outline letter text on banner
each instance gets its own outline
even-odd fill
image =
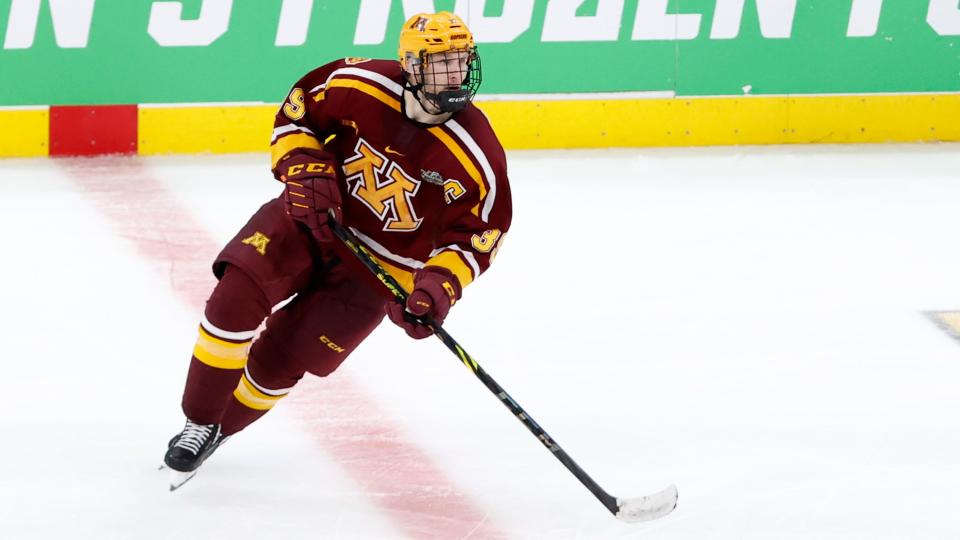
[[[851,12],[847,32],[847,37],[871,37],[876,34],[878,27],[883,0],[853,0],[851,8]]]
[[[761,34],[767,38],[790,38],[796,10],[796,0],[755,0],[759,19]],[[746,0],[717,0],[711,32],[711,39],[733,39],[739,35]]]
[[[52,19],[56,44],[62,48],[83,48],[87,47],[95,0],[48,0]],[[3,49],[28,49],[33,46],[42,0],[12,0]]]
[[[930,0],[927,17],[928,24],[941,36],[953,36],[960,35],[960,7],[957,0]]]
[[[621,25],[624,4],[623,0],[598,0],[595,15],[589,16],[577,16],[576,11],[585,0],[552,0],[547,5],[541,40],[545,42],[564,41],[617,41]]]
[[[489,17],[483,16],[487,0],[456,0],[454,12],[462,18],[470,28],[478,43],[504,43],[511,42],[524,32],[530,28],[534,7],[534,0],[517,0],[503,1],[502,15]]]
[[[384,43],[392,0],[361,0],[353,41],[354,45],[379,45]],[[403,0],[402,3],[405,20],[418,13],[435,12],[434,0]]]
[[[283,0],[275,42],[275,46],[300,46],[306,42],[314,0]]]
[[[161,47],[194,46],[209,46],[229,29],[232,0],[202,0],[199,19],[193,20],[182,20],[182,14],[183,6],[181,1],[155,1],[152,5],[148,25],[148,33]]]

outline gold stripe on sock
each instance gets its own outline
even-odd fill
[[[245,366],[252,341],[246,341],[239,343],[233,343],[218,338],[208,333],[201,326],[193,354],[198,360],[207,365],[222,369],[241,369]]]
[[[279,396],[273,396],[263,393],[251,384],[244,374],[241,378],[239,383],[233,394],[238,401],[249,408],[257,410],[269,410],[282,398],[286,396],[286,394]]]

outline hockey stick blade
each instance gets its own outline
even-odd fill
[[[676,485],[672,485],[659,492],[651,495],[629,499],[617,499],[618,510],[615,515],[620,520],[629,523],[643,522],[658,519],[667,515],[673,511],[677,505],[678,493]]]

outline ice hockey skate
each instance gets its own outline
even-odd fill
[[[170,476],[170,491],[176,490],[196,475],[203,462],[212,455],[215,450],[227,440],[230,436],[223,436],[220,424],[203,425],[194,423],[188,419],[182,432],[176,435],[170,440],[161,470],[165,468],[169,470]]]

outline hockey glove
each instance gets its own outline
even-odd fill
[[[336,159],[333,154],[320,150],[305,149],[300,151],[284,160],[278,167],[279,179],[285,183],[284,201],[287,214],[306,225],[320,242],[333,242],[334,236],[327,225],[331,209],[335,220],[340,221],[342,214],[342,199],[338,188],[335,170]]]
[[[434,334],[430,328],[414,321],[409,315],[424,318],[430,318],[438,327],[442,324],[452,305],[460,298],[461,288],[458,279],[447,269],[436,266],[428,266],[416,272],[414,280],[414,288],[408,297],[405,305],[395,302],[388,303],[385,308],[388,315],[392,322],[404,329],[409,336],[415,339],[422,339]]]

